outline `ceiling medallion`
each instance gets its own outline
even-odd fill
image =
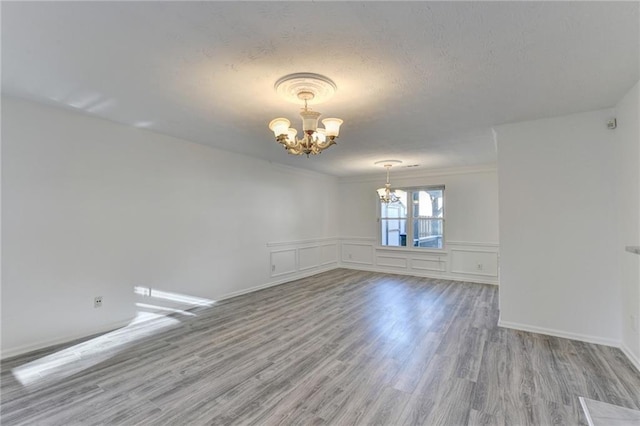
[[[403,162],[399,160],[383,160],[373,163],[377,165],[381,164],[385,168],[387,173],[386,178],[386,183],[384,187],[377,189],[377,192],[381,202],[386,204],[395,203],[400,201],[400,197],[396,193],[396,191],[391,189],[391,186],[389,178],[389,172],[391,167],[395,164],[400,164]]]
[[[277,93],[289,101],[305,104],[300,113],[303,126],[303,139],[296,139],[297,130],[289,127],[291,123],[287,118],[276,118],[269,123],[269,127],[274,133],[277,142],[283,145],[289,154],[296,155],[317,155],[332,145],[336,144],[335,139],[338,138],[340,126],[344,121],[337,118],[329,118],[322,120],[325,128],[318,128],[318,120],[321,113],[311,109],[308,105],[324,102],[333,96],[337,88],[333,81],[322,75],[310,73],[297,73],[284,76],[277,81],[274,86]]]

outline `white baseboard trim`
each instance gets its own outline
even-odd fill
[[[287,277],[274,281],[269,282],[265,284],[255,286],[235,292],[229,293],[215,299],[216,301],[220,301],[232,298],[257,291],[271,287],[284,284],[293,281],[309,277],[320,273],[327,272],[334,269],[338,269],[339,267],[336,262],[330,265],[314,268],[313,270],[307,269],[300,273],[294,274],[287,274]]]
[[[640,358],[633,353],[623,342],[620,347],[620,348],[623,353],[629,360],[640,373]]]
[[[3,348],[0,354],[0,359],[4,360],[13,357],[31,352],[66,343],[98,334],[106,333],[126,326],[134,319],[132,317],[131,319],[120,321],[92,329],[89,330],[82,333],[76,333],[65,336],[52,339],[43,340],[38,342],[7,349]]]
[[[469,282],[492,285],[499,285],[496,279],[469,278],[454,276],[447,274],[440,273],[418,272],[414,270],[407,270],[399,268],[383,268],[371,266],[365,266],[357,265],[345,262],[342,262],[339,267],[341,268],[348,269],[391,274],[413,276],[447,280],[459,282]]]
[[[497,326],[518,330],[541,334],[557,337],[597,344],[619,348],[622,343],[618,340],[595,336],[587,335],[576,333],[567,332],[558,330],[518,323],[506,321],[499,319]]]
[[[58,338],[46,340],[13,348],[6,349],[2,348],[0,352],[0,359],[5,359],[65,343],[99,334],[105,333],[127,326],[134,318],[113,323],[87,331],[83,333],[77,333]],[[304,278],[334,269],[339,268],[335,262],[334,264],[321,267],[314,270],[305,270],[304,273],[294,274],[282,279],[235,292],[226,294],[216,299],[216,301],[220,301],[274,286]]]

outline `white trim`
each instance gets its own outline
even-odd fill
[[[411,269],[418,270],[432,271],[439,272],[446,272],[446,268],[447,262],[446,260],[435,259],[419,258],[411,257],[413,258],[409,258],[411,263]],[[421,267],[415,265],[414,261],[437,262],[439,265],[439,269]]]
[[[379,266],[395,268],[409,269],[409,260],[407,257],[395,256],[386,256],[382,255],[384,256],[377,256],[376,259],[376,265]],[[384,260],[385,259],[398,259],[404,261],[404,266],[400,265],[396,265],[389,263],[381,263],[380,260]]]
[[[314,265],[306,267],[300,267],[299,266],[298,271],[304,271],[317,268],[320,266],[321,266],[320,263]]]
[[[640,358],[635,355],[623,342],[620,347],[620,348],[623,353],[640,373]]]
[[[463,249],[451,249],[450,252],[452,255],[452,259],[454,252],[482,253],[488,253],[496,255],[496,267],[497,265],[497,261],[498,253],[497,251],[487,250]],[[451,272],[452,273],[465,275],[478,276],[483,276],[496,277],[497,279],[497,274],[486,273],[482,272],[475,272],[477,271],[472,272],[460,270],[454,270],[452,267]],[[451,264],[453,267],[453,259]]]
[[[333,263],[337,264],[339,263],[338,254],[338,246],[339,248],[338,242],[334,242],[334,243],[325,244],[318,246],[321,250],[320,257],[322,257],[322,249],[325,247],[334,247],[335,253],[335,260],[333,260],[325,262],[320,262],[320,266],[328,265]]]
[[[453,269],[453,259],[451,263],[451,274],[458,274],[476,276],[476,275],[484,277],[494,277],[498,278],[498,274],[492,274],[485,272],[473,271],[464,271],[460,269]],[[497,271],[498,259],[498,251],[485,250],[455,249],[450,249],[451,257],[453,257],[454,252],[479,253],[488,253],[496,255],[496,269]]]
[[[497,248],[499,247],[499,243],[484,243],[480,242],[464,241],[450,241],[448,240],[444,242],[446,246],[453,245],[475,246],[488,247],[493,247]]]
[[[463,278],[441,273],[422,273],[415,269],[408,270],[396,269],[387,269],[375,267],[356,267],[343,263],[340,264],[340,268],[363,271],[384,273],[388,274],[405,275],[417,277],[421,277],[461,282],[494,285],[498,286],[498,280],[492,280],[478,279],[474,277],[473,281],[463,279]]]
[[[365,242],[343,242],[342,245],[347,245],[364,246],[373,248],[375,247],[370,244]]]
[[[297,250],[297,271],[303,271],[316,268],[320,266],[320,259],[319,259],[321,255],[320,251],[323,246],[317,245],[312,246],[304,247],[299,247]],[[310,266],[302,267],[300,265],[300,258],[302,250],[312,250],[316,250],[316,255],[315,264]]]
[[[129,325],[134,318],[133,317],[129,319],[90,329],[88,331],[81,333],[76,333],[57,338],[44,340],[34,343],[32,343],[4,350],[4,348],[0,354],[0,359],[4,360],[8,358],[51,347],[99,334],[107,333],[126,326]]]
[[[356,264],[373,265],[375,262],[375,254],[373,250],[374,247],[371,244],[363,242],[343,242],[340,246],[340,263],[351,263]],[[344,251],[345,245],[369,247],[371,250],[371,261],[369,262],[347,259],[344,258],[345,253]]]
[[[376,245],[372,247],[377,251],[381,251],[385,250],[398,252],[402,252],[413,255],[422,253],[434,256],[447,256],[448,252],[444,249],[416,248],[392,246],[386,246]]]
[[[65,337],[48,340],[4,350],[0,354],[0,359],[4,360],[8,358],[16,356],[62,344],[69,343],[76,340],[90,337],[94,335],[106,333],[129,325],[134,318],[97,328],[85,333],[69,335]],[[334,266],[330,267],[319,268],[311,272],[299,273],[289,277],[235,292],[229,293],[219,297],[215,298],[215,302],[221,301],[249,293],[301,279],[339,268],[336,261]]]
[[[291,241],[269,242],[265,243],[267,247],[272,247],[287,246],[307,244],[313,244],[333,241],[337,241],[341,239],[337,237],[328,237],[326,238],[321,238],[302,240]]]
[[[356,264],[369,265],[373,265],[373,262],[365,262],[361,261],[347,260],[343,259],[341,260],[342,264]],[[355,269],[357,269],[356,267]]]
[[[270,277],[276,277],[284,275],[288,275],[294,273],[298,270],[299,263],[298,252],[298,248],[292,248],[286,249],[271,251],[269,254],[270,266]],[[286,271],[275,273],[274,267],[275,265],[273,255],[277,253],[283,253],[285,252],[293,252],[294,256],[294,265],[293,269]]]
[[[621,342],[619,340],[602,337],[569,332],[553,329],[505,321],[499,319],[497,326],[518,330],[558,337],[574,340],[614,347],[620,347]]]
[[[475,276],[497,277],[497,275],[495,274],[484,273],[472,272],[465,272],[461,270],[453,270],[452,268],[451,273],[464,275]]]

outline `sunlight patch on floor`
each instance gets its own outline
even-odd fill
[[[164,313],[165,315],[172,314],[178,314],[186,316],[196,316],[196,314],[191,312],[179,309],[161,306],[142,303],[136,303],[136,307],[141,308],[138,310],[138,314],[149,313],[156,313],[156,317],[158,313]],[[139,310],[141,309],[147,310],[145,312]]]
[[[12,374],[23,386],[28,387],[58,380],[62,380],[95,366],[119,353],[136,341],[177,326],[180,322],[178,319],[155,313],[147,312],[139,312],[136,316],[127,326],[99,336],[89,340],[51,354],[12,369]],[[141,322],[145,322],[144,326],[140,326]]]
[[[191,309],[214,306],[215,300],[159,290],[148,287],[134,286],[133,291],[137,299],[135,303],[137,312],[135,317],[127,326],[102,335],[12,369],[13,376],[25,387],[37,385],[51,381],[62,380],[80,372],[91,368],[121,352],[128,347],[143,339],[177,326],[181,322],[176,316],[195,317],[196,313],[188,311]]]

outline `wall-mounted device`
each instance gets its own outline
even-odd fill
[[[607,123],[607,128],[611,130],[616,129],[617,125],[617,121],[616,118],[612,118],[614,119],[610,119]]]

